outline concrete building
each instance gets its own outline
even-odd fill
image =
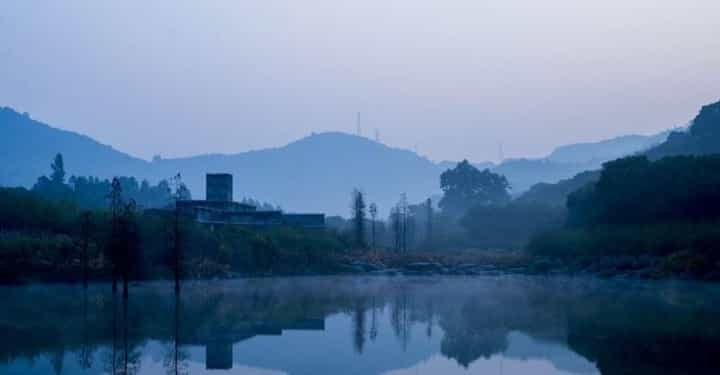
[[[214,173],[212,174],[206,174],[206,201],[233,202],[233,177],[231,174],[223,173]]]
[[[311,229],[321,229],[325,227],[325,215],[312,213],[285,213],[279,210],[259,210],[254,206],[238,202],[232,201],[233,179],[232,174],[206,174],[206,200],[186,200],[177,202],[178,207],[184,215],[194,218],[197,222],[214,226],[223,225],[240,225],[259,228],[283,225],[301,227]]]

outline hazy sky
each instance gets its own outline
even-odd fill
[[[355,131],[355,113],[361,111],[364,134],[371,135],[378,127],[383,143],[415,149],[433,159],[497,159],[500,141],[507,156],[539,156],[561,144],[633,133],[651,133],[685,123],[702,105],[720,99],[720,0],[269,0],[193,1],[45,1],[5,0],[0,8],[0,105],[14,107],[50,124],[90,135],[121,150],[149,159],[152,155],[177,156],[211,152],[236,152],[281,145],[317,130]]]

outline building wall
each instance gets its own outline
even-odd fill
[[[229,202],[233,201],[233,176],[230,174],[220,173],[222,174],[206,174],[206,201],[220,201]]]

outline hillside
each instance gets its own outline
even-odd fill
[[[537,159],[510,159],[490,168],[495,172],[506,176],[511,183],[515,195],[521,194],[527,191],[537,183],[550,184],[569,179],[579,173],[589,170],[599,169],[604,162],[643,151],[663,142],[670,132],[666,131],[652,135],[629,135],[596,142],[589,142],[566,145],[558,147],[545,157]]]
[[[668,156],[685,155],[707,155],[720,153],[720,101],[702,107],[699,113],[692,121],[686,131],[682,130],[662,133],[653,137],[658,137],[662,134],[667,134],[667,140],[641,153],[655,160]],[[593,183],[600,178],[599,166],[595,168],[588,168],[586,172],[579,173],[571,178],[565,179],[553,184],[543,183],[536,184],[517,199],[521,201],[543,202],[555,205],[563,203],[569,194],[588,183]]]
[[[155,182],[180,172],[196,198],[205,196],[204,177],[207,172],[229,172],[235,175],[235,198],[249,197],[278,204],[288,211],[306,211],[348,215],[351,190],[357,187],[365,191],[368,200],[378,204],[384,215],[398,199],[401,193],[406,192],[410,201],[419,201],[439,191],[438,177],[442,170],[436,164],[409,151],[389,147],[366,138],[340,133],[314,134],[281,147],[227,155],[213,154],[171,159],[159,159],[149,162],[123,153],[83,135],[54,128],[8,108],[0,108],[0,156],[4,162],[0,167],[0,186],[31,186],[39,176],[49,173],[51,160],[56,153],[63,153],[67,175],[89,175],[108,178],[118,175],[134,176]]]
[[[86,136],[52,127],[31,118],[26,114],[21,114],[9,108],[0,107],[0,161],[0,186],[31,186],[39,176],[48,173],[51,160],[56,153],[63,153],[68,175],[77,174],[109,177],[113,174],[124,175],[136,175],[147,167],[147,162],[116,150],[109,146],[100,143]]]
[[[684,155],[703,155],[720,153],[720,101],[715,103],[703,106],[698,114],[693,120],[687,131],[677,131],[670,134],[667,141],[653,148],[646,153],[651,159],[657,159],[665,156]]]
[[[656,134],[647,136],[641,135],[627,135],[597,142],[580,143],[558,147],[549,155],[545,159],[549,161],[561,163],[581,163],[602,162],[615,159],[645,150],[649,149],[660,144],[666,140],[670,132],[666,131]]]
[[[31,186],[38,176],[48,173],[51,159],[58,152],[64,155],[68,175],[89,175],[107,178],[117,175],[133,176],[153,182],[181,173],[196,198],[204,196],[204,174],[210,172],[227,172],[235,174],[235,198],[248,197],[277,204],[289,211],[317,211],[348,216],[351,189],[358,187],[365,191],[368,200],[378,204],[383,216],[404,191],[413,203],[439,192],[439,174],[454,166],[453,162],[433,162],[410,151],[390,147],[366,138],[337,132],[314,134],[281,147],[231,154],[209,154],[183,158],[157,159],[151,162],[136,158],[82,135],[54,128],[8,108],[0,108],[0,156],[5,161],[0,168],[0,186]],[[507,176],[517,196],[539,182],[552,183],[569,178],[582,171],[596,169],[613,154],[637,152],[663,135],[622,137],[605,141],[560,147],[544,159],[511,159],[497,165],[488,162],[475,164],[481,169],[488,168]]]
[[[286,211],[323,211],[330,214],[349,215],[350,193],[356,186],[364,191],[369,202],[376,202],[384,214],[399,199],[400,193],[406,192],[410,201],[419,201],[440,190],[438,180],[441,169],[432,162],[410,151],[392,148],[366,138],[340,133],[322,133],[309,136],[281,147],[228,155],[207,155],[188,158],[157,160],[151,163],[154,173],[160,176],[170,175],[175,171],[180,170],[196,196],[204,196],[203,178],[206,172],[229,172],[235,175],[235,194],[237,198],[247,196],[281,205]]]

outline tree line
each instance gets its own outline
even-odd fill
[[[179,289],[182,278],[227,277],[241,274],[331,272],[333,256],[348,247],[346,239],[331,231],[315,231],[292,227],[267,228],[259,230],[233,226],[209,228],[178,211],[176,201],[190,199],[190,193],[178,175],[158,185],[164,189],[164,202],[156,201],[163,210],[148,210],[136,201],[137,191],[132,183],[128,192],[123,183],[134,179],[113,178],[109,183],[94,184],[93,188],[106,187],[103,197],[104,205],[88,207],[77,192],[81,191],[65,183],[64,166],[60,155],[53,160],[51,176],[42,176],[32,189],[16,188],[0,188],[0,284],[35,280],[66,281],[109,280],[114,291],[121,289],[126,296],[129,280],[165,278],[174,280],[175,288]]]

